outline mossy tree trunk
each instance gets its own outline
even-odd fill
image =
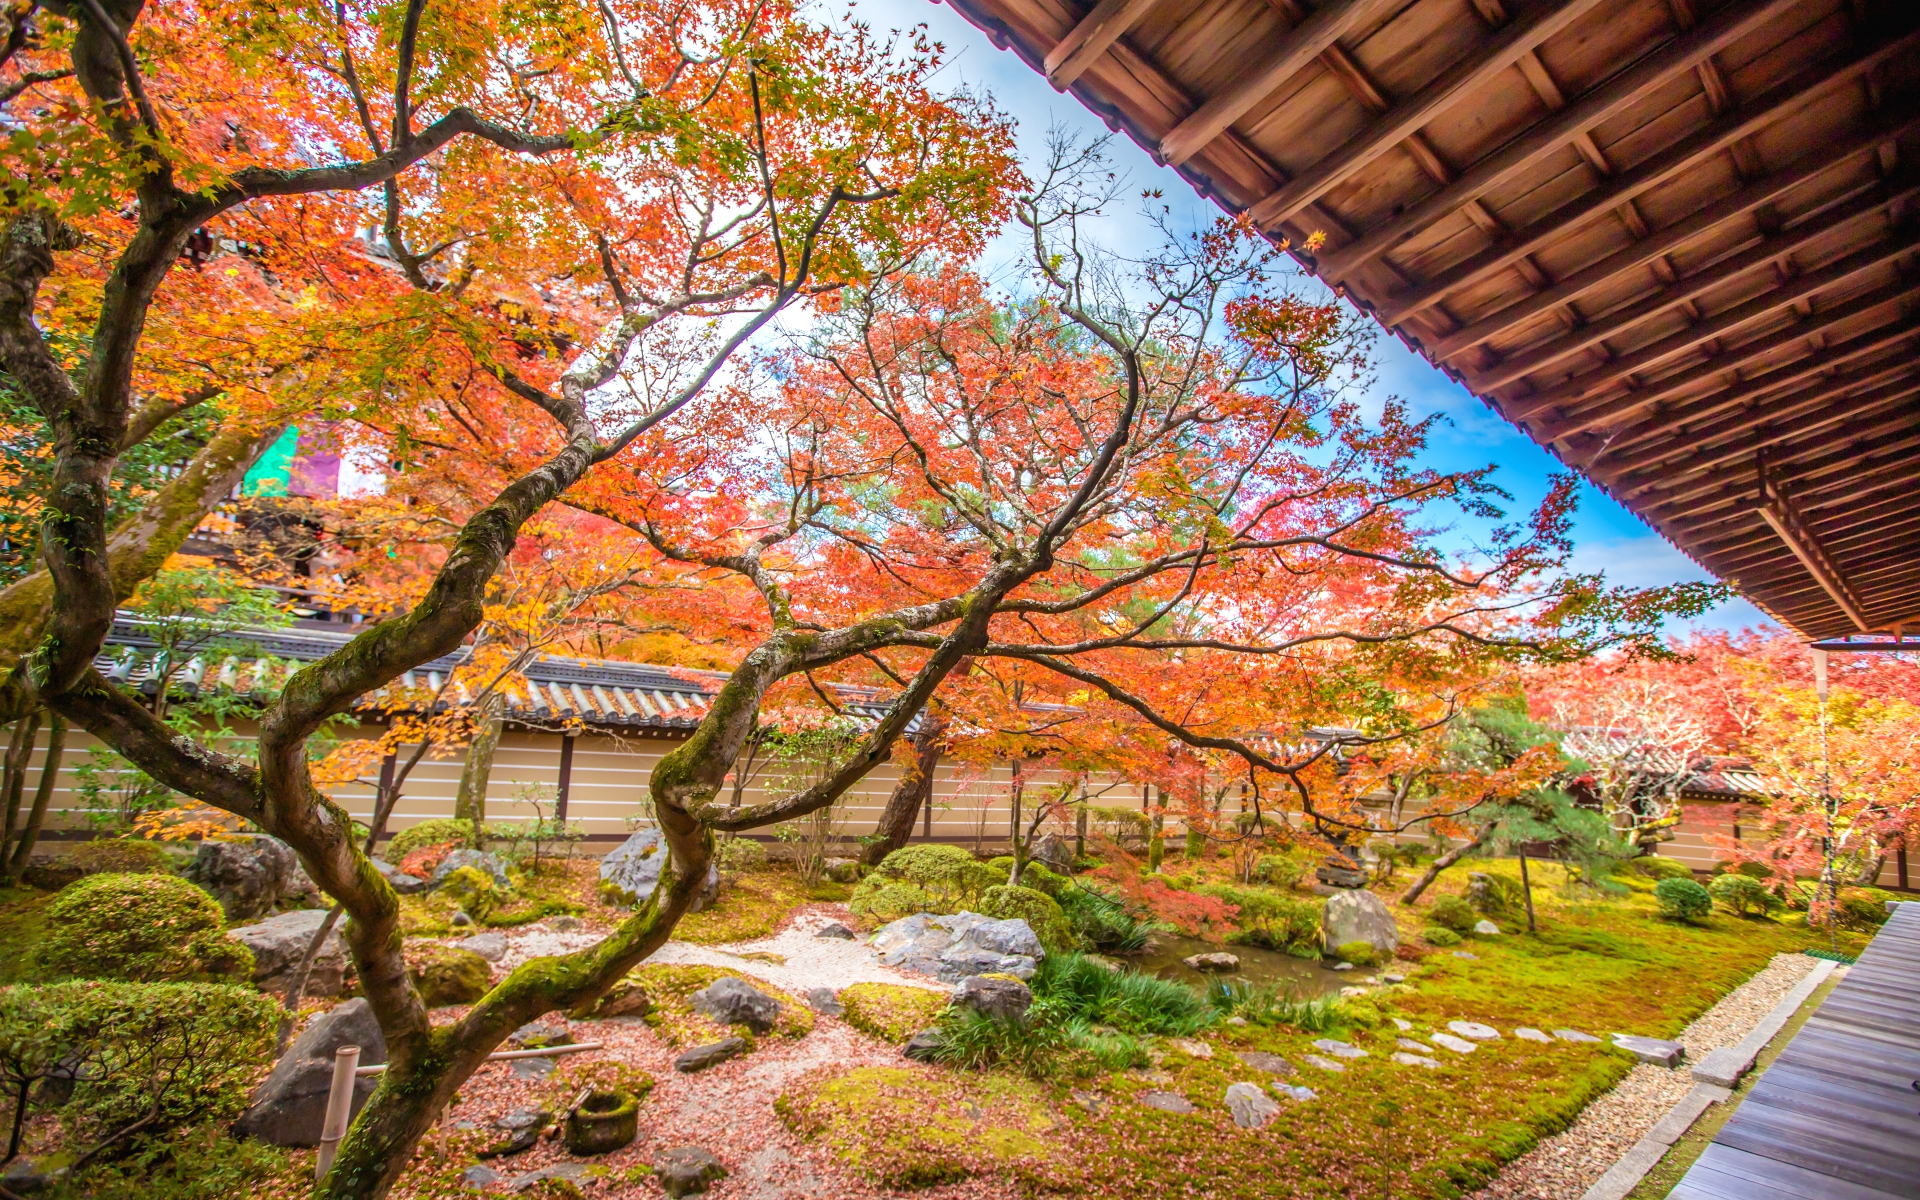
[[[469,746],[456,796],[454,819],[471,822],[473,828],[473,843],[476,848],[483,848],[482,828],[486,819],[486,798],[492,767],[504,724],[502,699],[497,692],[488,695],[481,703],[474,719],[474,734]]]

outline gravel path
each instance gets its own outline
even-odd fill
[[[1686,1028],[1677,1039],[1686,1047],[1686,1061],[1678,1070],[1640,1064],[1615,1088],[1589,1105],[1566,1131],[1542,1141],[1535,1149],[1508,1165],[1494,1182],[1477,1194],[1474,1200],[1576,1200],[1690,1091],[1694,1083],[1687,1066],[1715,1048],[1737,1044],[1818,962],[1804,954],[1783,954]]]
[[[670,942],[650,958],[648,962],[701,964],[732,968],[803,997],[810,988],[825,986],[837,991],[854,983],[871,982],[899,984],[943,991],[951,990],[928,977],[900,972],[881,966],[865,941],[816,937],[816,932],[834,918],[826,914],[809,914],[796,917],[789,925],[770,938],[721,946],[706,946],[683,942]],[[754,952],[779,955],[783,963],[739,957]]]

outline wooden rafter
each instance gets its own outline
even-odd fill
[[[1862,632],[1869,631],[1871,625],[1845,577],[1806,527],[1791,499],[1772,484],[1764,470],[1760,470],[1761,502],[1756,511],[1774,530],[1821,587],[1829,594]]]
[[[1044,72],[1055,87],[1063,91],[1069,87],[1121,37],[1151,10],[1158,0],[1103,0],[1052,48],[1044,60]]]

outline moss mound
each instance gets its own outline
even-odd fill
[[[449,946],[428,943],[409,948],[406,955],[409,972],[426,1005],[430,1007],[472,1003],[484,996],[491,987],[491,969],[486,959],[471,951]]]
[[[848,905],[855,913],[879,921],[889,921],[919,911],[951,913],[978,908],[984,893],[1007,878],[959,847],[926,843],[893,851],[857,886]]]
[[[89,876],[111,873],[132,874],[173,873],[175,864],[171,855],[158,843],[140,839],[96,839],[82,842],[38,846],[31,857],[23,878],[29,885],[57,891]]]
[[[1072,948],[1075,943],[1072,929],[1060,905],[1050,896],[1033,888],[998,885],[986,889],[982,896],[979,911],[984,915],[999,919],[1023,919],[1035,932],[1046,949],[1056,952]]]
[[[730,969],[692,964],[646,964],[629,973],[627,978],[644,989],[652,1003],[644,1019],[660,1037],[679,1048],[708,1044],[729,1036],[743,1036],[751,1043],[757,1039],[743,1027],[724,1026],[693,1010],[690,995],[720,978],[729,976],[741,979],[780,1003],[780,1013],[768,1037],[796,1039],[812,1032],[815,1017],[810,1008],[794,996],[764,982]]]
[[[840,992],[838,998],[844,1009],[843,1019],[855,1028],[886,1043],[904,1043],[914,1034],[930,1026],[950,1006],[947,996],[939,992],[910,986],[868,982],[851,985]]]
[[[224,934],[225,918],[218,904],[203,890],[177,877],[155,874],[103,874],[88,877],[61,892],[46,908],[45,932],[35,958],[38,971],[45,979],[106,979],[136,982],[206,982],[249,979],[253,969],[252,952]]]

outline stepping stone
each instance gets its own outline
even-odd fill
[[[1388,973],[1380,976],[1381,980],[1386,984],[1393,985],[1404,983],[1406,978],[1404,974],[1394,973]]]
[[[1464,951],[1453,951],[1452,956],[1458,959],[1477,961],[1478,956],[1470,952]]]
[[[726,1168],[717,1157],[702,1148],[691,1146],[682,1146],[668,1150],[664,1156],[653,1165],[654,1174],[658,1177],[667,1196],[675,1199],[705,1193],[712,1183],[727,1176]]]
[[[1490,1026],[1476,1022],[1456,1020],[1448,1023],[1448,1029],[1455,1034],[1478,1041],[1501,1039],[1501,1035],[1498,1030]]]
[[[1344,1065],[1333,1060],[1317,1055],[1310,1054],[1303,1056],[1305,1061],[1310,1065],[1322,1070],[1337,1073],[1343,1073],[1346,1069]]]
[[[530,1080],[543,1080],[555,1069],[556,1063],[554,1058],[542,1056],[512,1061],[512,1073],[516,1078]]]
[[[483,1189],[499,1181],[501,1177],[498,1173],[485,1166],[476,1165],[466,1169],[461,1176],[462,1183],[471,1188]]]
[[[1306,1102],[1319,1099],[1314,1089],[1302,1086],[1294,1086],[1282,1084],[1272,1084],[1274,1091],[1298,1102]]]
[[[1168,1043],[1184,1054],[1197,1059],[1210,1059],[1214,1056],[1212,1047],[1207,1043],[1192,1039],[1170,1038]]]
[[[588,1168],[586,1164],[574,1162],[564,1162],[559,1164],[534,1171],[515,1178],[507,1184],[507,1191],[511,1193],[519,1193],[527,1190],[543,1180],[556,1179],[575,1181],[585,1178]]]
[[[1601,1039],[1592,1035],[1576,1030],[1568,1029],[1558,1029],[1553,1032],[1554,1037],[1560,1040],[1575,1043],[1599,1043]]]
[[[1413,1023],[1402,1018],[1395,1017],[1391,1020],[1398,1030],[1404,1033],[1409,1032],[1413,1029]]]
[[[1514,1031],[1515,1036],[1522,1039],[1540,1043],[1550,1043],[1553,1039],[1541,1030],[1522,1026]]]
[[[675,1069],[683,1073],[694,1073],[719,1064],[747,1051],[749,1046],[745,1039],[736,1036],[723,1039],[717,1042],[693,1048],[679,1055],[674,1062]]]
[[[1195,1111],[1195,1107],[1182,1096],[1175,1093],[1160,1091],[1150,1091],[1140,1094],[1139,1099],[1142,1104],[1160,1111],[1175,1114],[1189,1114]]]
[[[1280,1107],[1257,1083],[1241,1082],[1229,1086],[1225,1093],[1225,1101],[1238,1127],[1245,1129],[1261,1129],[1280,1113]]]
[[[1340,988],[1340,996],[1350,998],[1364,996],[1369,994],[1371,989],[1364,986],[1355,985]]]
[[[1632,1053],[1639,1061],[1670,1068],[1677,1066],[1684,1056],[1684,1047],[1673,1041],[1615,1033],[1611,1036],[1615,1045]]]
[[[1470,1041],[1445,1033],[1437,1033],[1431,1036],[1431,1040],[1434,1044],[1459,1054],[1467,1054],[1473,1052],[1477,1047],[1477,1043]]]
[[[1416,1040],[1405,1038],[1399,1038],[1397,1044],[1401,1049],[1421,1054],[1432,1055],[1434,1052],[1432,1048]]]
[[[1484,936],[1497,936],[1501,934],[1501,930],[1491,920],[1481,919],[1474,926],[1472,932],[1477,935]]]
[[[1295,1068],[1289,1061],[1278,1055],[1257,1051],[1242,1051],[1235,1055],[1244,1064],[1254,1069],[1285,1077],[1289,1077],[1295,1074]]]
[[[1072,1101],[1091,1115],[1099,1116],[1106,1110],[1107,1104],[1105,1097],[1098,1093],[1084,1090],[1073,1090],[1070,1094]]]
[[[1404,1052],[1397,1052],[1391,1055],[1391,1060],[1402,1065],[1419,1066],[1431,1069],[1436,1068],[1441,1064],[1433,1058]]]
[[[1368,1052],[1363,1049],[1341,1041],[1330,1039],[1317,1039],[1312,1044],[1318,1049],[1339,1058],[1353,1058],[1368,1057]]]
[[[1336,963],[1332,969],[1338,972],[1343,971],[1350,971],[1355,969],[1354,964],[1346,962]]]
[[[831,987],[819,986],[811,989],[807,992],[806,997],[809,1007],[820,1014],[835,1017],[843,1016],[844,1009]]]

